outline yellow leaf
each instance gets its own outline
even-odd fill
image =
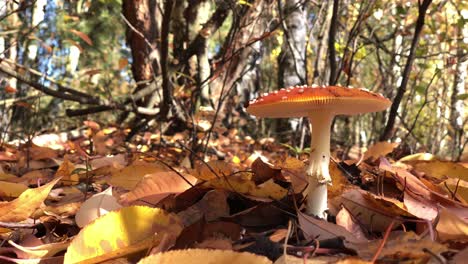
[[[40,206],[47,197],[50,191],[53,187],[61,178],[57,178],[47,184],[37,188],[29,189],[25,191],[16,199],[10,202],[0,203],[0,221],[5,222],[19,222],[25,220],[33,214],[36,209],[40,207]]]
[[[130,165],[120,170],[112,172],[111,179],[107,182],[114,186],[122,187],[128,190],[132,190],[141,180],[145,175],[154,173],[158,172],[167,171],[168,169],[162,165],[155,163],[150,163],[138,160]]]
[[[62,177],[62,182],[66,185],[70,185],[77,184],[78,182],[75,176],[75,179],[72,178],[72,173],[75,169],[75,168],[74,164],[69,161],[67,157],[66,155],[63,161],[60,165],[55,175],[57,177]]]
[[[0,181],[0,196],[5,197],[13,197],[15,198],[21,195],[24,191],[28,189],[29,188],[25,185],[20,183],[13,183],[4,181]]]
[[[125,58],[120,58],[118,62],[118,70],[121,70],[125,68],[128,64],[128,60]]]
[[[170,251],[149,256],[139,261],[138,264],[151,264],[155,263],[162,264],[182,263],[199,264],[229,264],[233,263],[252,264],[271,264],[272,262],[266,257],[245,252],[237,252],[226,250],[195,249],[188,249],[186,250],[180,250]]]
[[[65,255],[64,263],[96,263],[124,256],[144,250],[156,245],[164,238],[170,237],[174,239],[179,235],[182,230],[182,225],[179,218],[175,215],[164,211],[158,208],[152,208],[144,206],[132,206],[130,207],[125,207],[117,211],[110,212],[83,228],[79,233],[72,241]]]
[[[447,161],[432,160],[430,161],[425,161],[419,162],[413,165],[415,170],[424,173],[428,175],[439,179],[452,178],[458,178],[465,181],[468,181],[468,169],[461,165],[456,163]]]

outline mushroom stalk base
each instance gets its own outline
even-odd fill
[[[310,123],[312,127],[312,133],[309,164],[306,172],[309,184],[307,192],[308,192],[308,196],[306,208],[306,213],[322,218],[326,218],[327,202],[327,185],[331,183],[331,178],[329,172],[330,150],[330,129],[334,114],[326,112],[316,112],[309,115]]]

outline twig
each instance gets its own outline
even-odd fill
[[[382,241],[373,258],[371,262],[374,263],[376,262],[379,256],[383,249],[386,242],[387,241],[393,227],[395,220],[396,219],[392,219],[392,220],[390,224],[387,228],[384,236],[382,239]]]

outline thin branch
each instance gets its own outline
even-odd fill
[[[393,101],[390,111],[389,117],[385,128],[380,140],[384,141],[392,137],[394,127],[396,118],[401,101],[406,91],[407,86],[410,76],[412,66],[415,59],[416,48],[418,45],[420,36],[425,23],[425,15],[432,0],[423,0],[423,3],[418,2],[419,8],[419,12],[409,54],[402,76],[401,84]]]

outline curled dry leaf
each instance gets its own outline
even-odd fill
[[[262,183],[270,179],[281,180],[285,180],[281,173],[281,169],[275,168],[272,165],[265,162],[259,157],[252,163],[251,167],[253,174],[252,179],[257,185]]]
[[[179,193],[188,189],[194,185],[197,180],[196,178],[188,174],[178,174],[172,171],[165,171],[145,175],[132,191],[122,195],[119,200],[123,204],[129,204],[139,200],[152,204],[155,204],[170,194]]]
[[[234,263],[251,264],[271,264],[272,262],[266,257],[244,252],[242,253],[232,251],[224,250],[196,249],[190,249],[186,250],[180,250],[170,251],[149,256],[139,261],[138,264],[151,264],[155,263],[162,264],[184,263],[197,264],[230,264]]]
[[[354,235],[357,239],[365,241],[367,238],[359,224],[358,224],[350,213],[346,208],[341,208],[341,209],[336,216],[336,224],[343,227],[349,232]]]
[[[102,192],[94,195],[85,201],[77,212],[75,216],[75,220],[77,225],[81,228],[98,218],[114,210],[120,209],[122,206],[118,203],[116,198],[112,194],[112,187],[110,187]]]
[[[182,230],[182,224],[177,216],[157,208],[153,208],[142,206],[123,207],[120,210],[111,212],[96,220],[82,229],[73,239],[65,255],[64,263],[96,263],[124,256],[147,249],[158,244],[160,242],[169,238],[174,241]]]
[[[379,168],[385,171],[392,173],[392,176],[396,179],[399,184],[399,187],[415,199],[423,202],[426,204],[439,204],[458,216],[463,219],[468,218],[468,207],[463,204],[452,199],[444,195],[434,191],[429,188],[419,179],[414,175],[403,169],[393,166],[385,159],[381,159],[380,163]]]
[[[51,257],[67,248],[70,242],[70,240],[65,240],[60,242],[52,243],[45,244],[37,246],[21,246],[10,240],[7,242],[12,246],[16,248],[17,250],[22,252],[22,258],[29,258],[27,259],[36,258],[40,258]]]
[[[394,219],[399,219],[396,225],[401,224],[403,219],[402,217],[414,218],[415,216],[409,213],[406,209],[403,203],[393,199],[376,196],[368,192],[361,190],[352,190],[342,194],[341,202],[352,215],[356,219],[362,224],[364,224],[369,230],[382,232],[385,231],[392,221]]]
[[[17,222],[24,221],[32,215],[36,209],[40,207],[43,202],[47,197],[50,191],[53,187],[61,178],[57,178],[47,184],[37,188],[25,190],[19,197],[12,201],[0,203],[0,221],[5,222]]]

